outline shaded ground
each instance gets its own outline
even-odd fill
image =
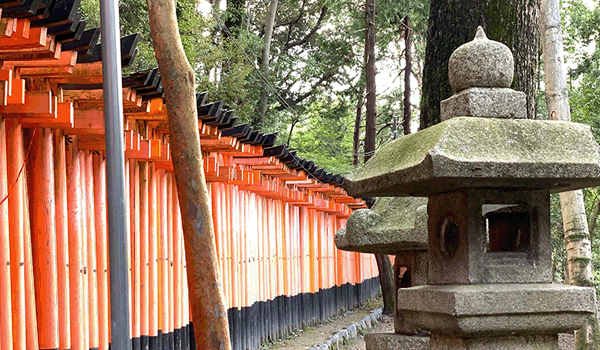
[[[382,306],[382,299],[377,299],[366,304],[364,307],[346,312],[344,315],[332,318],[320,325],[315,327],[310,327],[300,331],[279,342],[272,344],[264,345],[263,349],[292,350],[305,350],[316,344],[329,340],[332,336],[334,331],[343,329],[352,323],[360,321],[363,317],[370,314],[372,310]]]
[[[326,341],[333,335],[333,331],[340,330],[370,314],[371,310],[381,306],[381,300],[379,299],[366,305],[365,307],[347,312],[345,315],[333,318],[319,326],[306,329],[277,343],[268,345],[263,349],[292,350],[305,350],[316,344]],[[392,333],[394,329],[393,320],[392,316],[383,316],[379,323],[368,332],[377,333]],[[564,334],[559,336],[559,350],[575,350],[573,334]],[[345,350],[366,350],[364,339],[363,335],[359,333],[358,337],[347,344],[342,348]]]

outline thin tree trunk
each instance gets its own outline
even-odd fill
[[[379,275],[380,283],[382,291],[382,295],[384,304],[383,310],[383,314],[389,315],[393,315],[395,307],[394,278],[394,271],[392,266],[391,261],[388,255],[378,254],[374,254],[376,259],[377,264],[379,271]]]
[[[412,68],[412,64],[411,49],[412,45],[411,30],[411,24],[409,16],[407,15],[404,20],[405,32],[405,58],[404,81],[404,107],[403,124],[402,122],[404,136],[411,133],[410,127],[411,121],[411,103],[410,105],[411,87],[410,80]]]
[[[546,101],[550,119],[571,121],[568,97],[568,92],[564,67],[564,60],[563,45],[560,24],[560,7],[558,0],[542,0],[541,11],[541,29],[544,59],[546,95]],[[591,247],[582,191],[561,192],[560,198],[567,256],[568,284],[582,286],[593,286]],[[600,337],[598,329],[598,321],[595,313],[588,321],[584,328],[576,332],[576,349],[598,349],[600,345]]]
[[[297,118],[293,120],[291,124],[290,129],[286,143],[287,146],[291,145],[290,144],[293,132],[294,129],[296,124],[300,121]]]
[[[168,115],[171,149],[182,219],[187,266],[189,297],[197,349],[231,349],[227,319],[227,309],[224,302],[224,295],[218,265],[210,203],[203,171],[195,96],[194,74],[185,55],[179,34],[173,0],[147,0],[151,33],[163,83],[166,103],[169,107]]]
[[[600,201],[595,201],[596,203],[594,210],[591,217],[589,221],[590,244],[590,248],[593,249],[594,243],[594,231],[596,227],[598,216],[600,212]]]
[[[366,36],[365,45],[366,89],[366,128],[365,143],[364,147],[365,151],[364,158],[365,163],[374,154],[376,146],[376,91],[375,78],[376,74],[375,65],[375,0],[366,0],[365,16]],[[393,269],[390,260],[388,256],[375,254],[379,272],[380,283],[384,302],[384,313],[388,314],[392,314],[394,309],[394,296]]]
[[[359,152],[359,148],[361,129],[362,113],[362,109],[364,102],[363,97],[363,93],[364,92],[360,91],[359,97],[356,109],[356,115],[354,128],[353,143],[353,163],[354,167],[358,167],[360,160]]]
[[[366,34],[365,45],[366,101],[365,144],[364,148],[365,150],[364,159],[365,163],[374,154],[376,143],[376,91],[375,78],[376,74],[375,65],[375,20],[374,16],[375,10],[375,0],[366,0],[365,19]]]
[[[275,19],[277,10],[278,0],[271,0],[270,2],[269,15],[265,27],[264,43],[262,55],[261,70],[263,77],[266,81],[263,83],[260,96],[258,118],[254,122],[255,126],[259,127],[262,123],[268,108],[268,99],[269,91],[268,87],[270,56],[270,50]]]

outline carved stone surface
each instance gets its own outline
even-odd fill
[[[493,283],[552,283],[551,243],[549,221],[549,195],[546,190],[530,191],[514,191],[494,189],[468,189],[460,191],[444,193],[430,197],[428,208],[429,216],[429,239],[430,245],[429,284],[470,284]],[[516,208],[517,213],[512,213],[516,218],[523,217],[523,229],[515,226],[512,231],[521,229],[523,244],[519,245],[504,240],[510,239],[511,229],[507,227],[498,227],[504,231],[498,232],[499,238],[487,232],[491,223],[487,222],[483,212],[485,203],[507,205],[506,220],[510,220],[510,208]],[[456,227],[455,232],[457,236],[444,238],[444,224],[450,219]],[[503,241],[495,244],[494,237]]]
[[[448,65],[449,81],[455,93],[471,87],[493,87],[508,88],[512,83],[514,72],[514,62],[512,54],[509,48],[500,42],[488,40],[482,28],[478,27],[475,38],[471,41],[461,46],[454,51],[449,60]]]
[[[429,350],[513,350],[517,349],[522,350],[558,350],[558,342],[557,335],[538,335],[516,336],[487,337],[475,338],[460,338],[438,334],[434,334],[431,338]]]
[[[367,350],[429,350],[429,337],[419,336],[411,336],[389,333],[369,333],[364,336]]]
[[[527,119],[526,101],[526,97],[525,93],[506,88],[470,88],[459,92],[447,99],[442,101],[440,105],[441,109],[440,114],[442,121],[456,117],[466,117],[470,116],[475,117],[498,118],[519,119]]]
[[[395,255],[400,251],[427,250],[427,225],[426,198],[396,197],[394,198],[379,198],[371,209],[361,209],[354,212],[349,217],[345,228],[339,229],[335,236],[335,242],[338,249],[358,252]]]
[[[398,290],[397,308],[404,314],[406,321],[420,328],[427,329],[434,333],[471,337],[483,337],[517,334],[551,334],[562,333],[581,328],[595,306],[594,288],[549,284],[491,284],[489,285],[460,285],[438,286],[432,285],[415,287]]]
[[[570,122],[463,117],[457,117],[412,134],[402,137],[385,145],[362,167],[347,177],[344,186],[351,196],[427,196],[456,189],[481,187],[488,188],[508,187],[513,188],[549,188],[552,193],[600,185],[600,155],[598,146],[588,126]]]

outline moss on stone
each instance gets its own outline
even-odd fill
[[[598,145],[595,141],[588,126],[571,122],[464,117],[450,119],[427,129],[403,137],[384,146],[362,167],[346,178],[345,186],[350,195],[393,196],[425,196],[450,190],[459,187],[521,187],[546,188],[556,192],[600,185],[600,155]]]
[[[405,169],[423,162],[428,153],[438,142],[450,120],[425,129],[413,134],[406,135],[385,145],[379,150],[375,154],[367,163],[353,173],[346,177],[349,181],[363,179],[398,170]]]

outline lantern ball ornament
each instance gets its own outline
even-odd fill
[[[449,80],[454,92],[456,93],[472,87],[509,88],[512,82],[514,75],[514,61],[513,56],[509,48],[505,45],[499,42],[488,39],[481,26],[477,30],[474,40],[467,43],[461,46],[454,51],[449,60],[448,66]]]

